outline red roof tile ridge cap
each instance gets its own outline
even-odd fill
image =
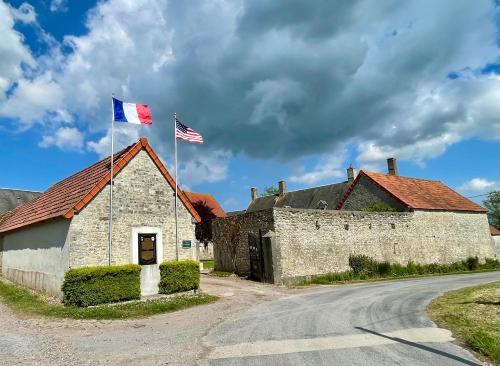
[[[398,175],[391,175],[386,173],[370,171],[362,170],[359,172],[363,171],[366,175],[367,174],[381,175],[389,177],[400,178],[412,180],[422,181],[435,182],[440,183],[444,185],[444,184],[442,181],[438,180],[436,180],[421,178],[410,177]]]

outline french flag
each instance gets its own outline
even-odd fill
[[[125,103],[113,97],[113,120],[116,122],[121,122],[137,124],[144,124],[148,125],[152,124],[152,119],[150,110],[148,106],[144,104],[130,103]]]

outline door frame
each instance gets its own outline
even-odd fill
[[[141,227],[136,227],[132,228],[131,253],[131,264],[139,264],[139,256],[138,249],[139,245],[138,240],[139,234],[156,234],[156,250],[157,266],[163,262],[163,250],[162,233],[162,229],[157,227],[148,227],[145,226]]]

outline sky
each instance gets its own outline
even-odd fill
[[[44,191],[53,184],[110,154],[111,93],[124,101],[149,104],[153,118],[152,126],[117,125],[114,137],[117,150],[131,144],[144,135],[172,172],[173,168],[173,113],[204,136],[205,144],[195,145],[179,142],[179,182],[184,189],[213,194],[227,211],[246,208],[250,198],[250,187],[266,188],[284,179],[291,190],[346,181],[346,167],[386,172],[386,158],[397,157],[400,175],[439,180],[479,203],[487,192],[500,188],[500,4],[494,0],[379,0],[319,0],[312,2],[297,0],[206,0],[202,1],[130,0],[73,1],[69,0],[0,1],[0,183],[0,187]]]

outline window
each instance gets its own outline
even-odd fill
[[[138,242],[139,248],[138,247],[139,261],[139,265],[149,265],[157,263],[156,252],[156,234],[139,234]]]

